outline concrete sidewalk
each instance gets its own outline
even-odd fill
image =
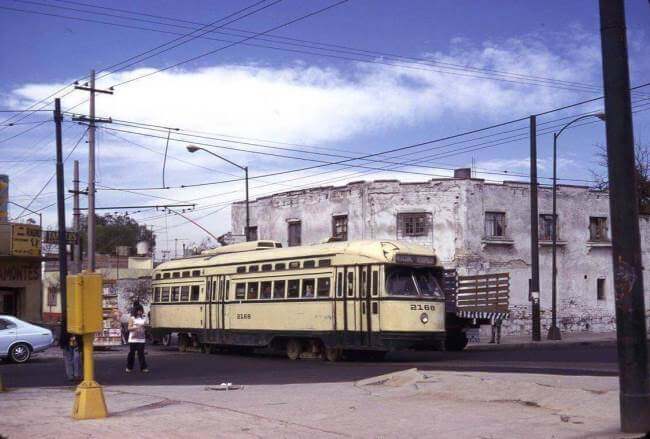
[[[352,383],[343,383],[247,386],[239,390],[218,390],[219,379],[211,386],[115,386],[104,389],[110,416],[102,420],[75,421],[70,418],[73,401],[73,388],[19,389],[0,394],[0,435],[9,438],[34,437],[157,437],[328,437],[505,438],[594,438],[630,438],[642,435],[619,435],[617,377],[568,377],[541,375],[440,372],[410,370]]]
[[[532,341],[532,337],[530,334],[524,335],[504,335],[501,339],[501,344],[489,344],[490,339],[489,332],[481,331],[481,343],[469,343],[467,349],[477,350],[494,349],[513,349],[548,348],[556,348],[569,347],[577,345],[614,345],[616,342],[616,332],[607,332],[601,333],[585,332],[562,333],[562,340],[546,340],[546,334],[542,334],[541,342]]]

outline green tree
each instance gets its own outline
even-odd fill
[[[129,247],[129,255],[135,254],[136,248],[136,244],[140,241],[147,241],[151,250],[155,247],[155,236],[152,231],[139,224],[133,219],[125,214],[106,214],[102,216],[96,215],[96,252],[103,254],[114,254],[117,246],[125,246]],[[81,222],[82,238],[83,242],[87,242],[87,216],[81,215]]]

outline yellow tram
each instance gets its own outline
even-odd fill
[[[329,361],[339,360],[345,351],[365,352],[377,357],[390,350],[411,349],[443,349],[445,337],[445,298],[439,282],[443,273],[434,253],[425,247],[394,241],[356,241],[284,248],[276,241],[254,241],[209,250],[198,256],[172,260],[158,266],[153,273],[153,298],[150,317],[154,337],[161,338],[173,332],[178,333],[181,351],[191,345],[210,350],[214,347],[270,347],[286,351],[288,358],[295,359],[307,353],[321,355]]]

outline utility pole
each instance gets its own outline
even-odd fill
[[[87,219],[88,261],[88,271],[94,272],[96,267],[95,250],[95,228],[96,224],[95,217],[95,131],[97,122],[105,122],[110,123],[111,119],[97,119],[95,116],[95,93],[113,94],[113,90],[101,90],[95,88],[95,71],[91,70],[89,84],[81,86],[78,85],[74,88],[90,92],[89,103],[89,117],[72,117],[76,121],[88,122],[88,137],[89,151],[88,158],[89,162],[88,167],[88,215]]]
[[[609,190],[610,196],[610,212],[612,236],[612,251],[619,373],[621,427],[623,432],[650,432],[650,388],[647,359],[647,345],[642,264],[639,227],[638,202],[632,117],[624,4],[624,0],[599,0],[605,102]]]
[[[58,236],[59,276],[59,289],[61,296],[61,310],[62,320],[59,340],[62,349],[67,338],[67,294],[66,292],[67,268],[66,236],[65,215],[64,182],[64,175],[62,145],[62,128],[61,126],[63,117],[61,113],[61,103],[59,98],[55,98],[55,104],[54,117],[56,141],[56,166],[57,188],[57,200],[58,228],[59,232]]]
[[[541,341],[540,306],[539,264],[538,225],[538,204],[537,181],[537,153],[536,116],[532,115],[530,118],[530,186],[531,233],[531,279],[529,287],[529,299],[531,303],[532,333],[532,341]]]
[[[80,226],[80,210],[79,197],[80,193],[79,188],[79,161],[75,160],[74,162],[73,175],[73,229],[75,236],[75,242],[73,248],[73,274],[77,274],[81,272],[82,268],[81,263],[81,249]]]

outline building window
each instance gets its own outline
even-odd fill
[[[603,299],[604,301],[606,296],[605,291],[605,279],[601,278],[600,278],[598,279],[597,280],[597,300],[602,301]]]
[[[430,226],[430,214],[426,213],[400,213],[398,216],[398,227],[400,236],[412,237],[425,236],[429,234]]]
[[[288,224],[288,247],[295,246],[301,246],[301,221],[293,221]]]
[[[48,287],[47,304],[48,307],[53,307],[57,306],[57,298],[58,292],[56,287]]]
[[[590,241],[609,241],[608,234],[607,217],[590,217],[589,231],[590,233]]]
[[[348,237],[348,215],[338,215],[333,217],[332,222],[332,239],[339,241],[347,241]]]
[[[505,213],[501,212],[485,212],[485,237],[496,237],[501,238],[505,237]]]
[[[553,239],[553,214],[540,214],[539,217],[539,240],[547,240],[549,241]],[[556,224],[558,235],[557,239],[559,239],[559,225]]]
[[[256,226],[251,226],[249,227],[248,227],[246,232],[247,240],[250,241],[257,241],[258,239],[258,227]]]

